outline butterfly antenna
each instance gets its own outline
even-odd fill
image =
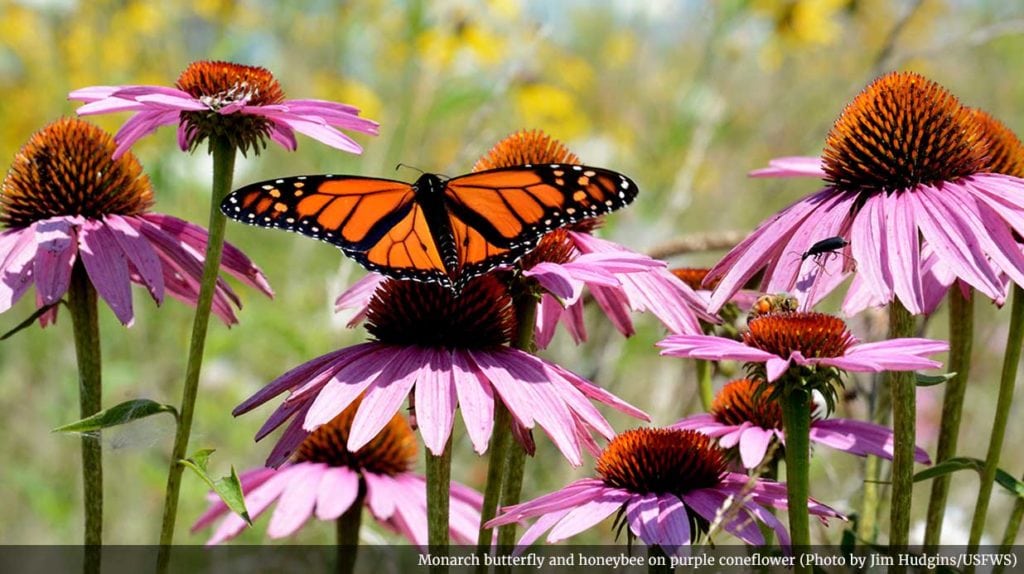
[[[395,168],[396,172],[397,171],[401,168],[406,168],[411,169],[416,171],[422,175],[426,173],[425,172],[417,167],[402,163],[398,163]]]

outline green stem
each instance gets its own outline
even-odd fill
[[[869,455],[864,458],[864,483],[862,493],[861,510],[858,522],[857,534],[860,539],[873,545],[876,541],[878,534],[878,518],[881,500],[882,461],[877,457]],[[887,377],[876,374],[869,404],[872,422],[884,426],[888,426],[890,411],[889,381]]]
[[[1016,541],[1024,514],[1024,499],[1018,497],[1016,500],[1005,530],[1002,542],[1000,548],[1000,553],[1009,552]]]
[[[102,407],[101,354],[98,319],[97,294],[81,261],[73,265],[68,297],[79,376],[80,404],[80,415],[83,419],[100,411]],[[84,543],[86,547],[86,572],[100,572],[99,547],[102,543],[103,492],[102,446],[98,432],[82,434],[81,442],[83,482],[84,526]]]
[[[490,456],[481,515],[481,524],[477,544],[477,554],[481,556],[490,553],[493,537],[493,528],[484,528],[484,524],[496,516],[497,507],[502,494],[502,483],[504,477],[509,448],[513,441],[511,430],[512,419],[509,411],[501,401],[495,401],[495,423],[488,450]],[[488,569],[482,564],[476,570],[481,574]]]
[[[337,519],[336,524],[337,566],[336,570],[337,574],[353,574],[357,557],[364,497],[361,486],[361,492],[353,502],[350,508]]]
[[[711,408],[714,398],[714,393],[712,383],[712,362],[697,358],[695,365],[699,395],[704,412],[709,412]]]
[[[809,468],[810,394],[802,388],[796,388],[789,391],[782,399],[781,404],[786,445],[785,450],[787,497],[789,522],[793,548],[806,550],[810,545],[809,514],[808,506],[809,494]],[[798,564],[795,572],[810,572],[809,568],[802,567]]]
[[[949,290],[950,351],[948,370],[958,374],[945,383],[945,391],[935,464],[940,463],[956,455],[961,415],[970,367],[973,338],[974,316],[974,292],[972,288],[965,298],[961,290],[955,286]],[[933,479],[927,515],[926,529],[924,543],[926,547],[934,548],[939,544],[950,485],[951,476],[947,474]]]
[[[979,492],[968,543],[968,551],[973,552],[977,550],[984,529],[986,516],[995,479],[1013,397],[1017,371],[1020,359],[1022,343],[1024,343],[1024,289],[1015,285],[1013,289],[1013,298],[1009,331],[1001,376],[995,416],[987,455],[982,473]]]
[[[179,461],[186,458],[199,382],[207,332],[220,265],[224,241],[226,218],[220,211],[221,201],[231,190],[236,151],[226,138],[213,136],[210,144],[213,162],[213,177],[209,219],[208,240],[199,294],[194,317],[182,399],[179,410],[180,415],[169,467],[160,537],[161,547],[158,556],[158,572],[165,572],[169,563],[170,545],[173,539],[183,468]]]
[[[534,338],[538,298],[524,282],[513,288],[513,304],[515,308],[517,324],[516,338],[512,343],[513,347],[528,353],[535,352]],[[524,448],[512,440],[507,450],[507,457],[500,501],[502,506],[511,506],[520,503],[526,456]],[[498,528],[498,547],[507,549],[514,547],[517,524],[511,523]]]
[[[449,552],[449,527],[451,452],[451,438],[450,436],[442,454],[434,455],[427,449],[426,455],[427,515],[429,553],[435,556],[447,556]],[[441,574],[448,572],[448,567],[444,565],[435,566],[431,565],[430,573]]]
[[[908,546],[913,484],[916,419],[916,394],[915,374],[911,371],[896,371],[887,373],[890,388],[893,418],[894,448],[892,467],[892,498],[890,512],[890,526],[889,543],[891,548],[899,550]],[[914,333],[914,318],[897,299],[890,304],[889,339],[912,337]]]

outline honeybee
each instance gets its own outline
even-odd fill
[[[751,308],[747,318],[748,323],[754,319],[763,315],[771,313],[785,313],[798,311],[799,303],[797,298],[787,293],[777,293],[775,294],[766,294],[761,296],[756,300]]]

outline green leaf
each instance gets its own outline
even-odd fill
[[[944,383],[948,381],[957,375],[956,371],[939,375],[930,375],[919,373],[915,373],[916,377],[916,386],[923,387],[933,386]]]
[[[251,526],[252,522],[245,506],[244,496],[241,483],[234,466],[231,466],[231,474],[215,480],[211,478],[207,471],[208,461],[215,449],[200,449],[187,459],[178,462],[189,468],[215,492],[230,510],[237,514]]]
[[[0,336],[0,341],[7,339],[24,329],[30,326],[43,315],[58,305],[62,303],[62,299],[56,302],[39,308],[35,311],[27,318],[9,331]]]
[[[119,425],[164,412],[171,413],[177,420],[178,416],[176,409],[172,406],[163,404],[147,399],[138,399],[125,402],[97,413],[84,419],[55,428],[52,432],[73,432],[80,433],[97,431],[102,429]]]
[[[914,478],[915,482],[923,481],[966,469],[971,469],[981,474],[984,468],[984,461],[976,458],[966,457],[953,457],[917,473]],[[996,469],[996,483],[1003,487],[1011,494],[1020,498],[1024,498],[1024,483],[1002,469]]]

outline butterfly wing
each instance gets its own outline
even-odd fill
[[[415,190],[407,183],[394,180],[347,176],[311,175],[270,180],[246,186],[232,192],[222,201],[221,209],[228,217],[252,225],[285,229],[328,242],[341,248],[344,253],[368,269],[390,276],[450,284],[434,239],[427,224],[421,207],[415,200]]]
[[[501,264],[512,263],[534,248],[541,237],[549,231],[616,210],[630,203],[639,191],[634,182],[620,173],[600,168],[568,164],[541,164],[520,166],[484,171],[453,178],[447,182],[445,201],[459,256],[458,284],[463,284],[471,278],[486,272]]]

